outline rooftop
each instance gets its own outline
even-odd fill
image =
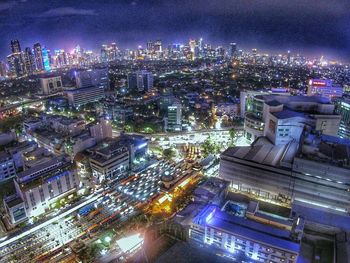
[[[282,163],[290,165],[297,151],[298,147],[298,143],[294,142],[291,142],[286,145],[275,145],[269,141],[266,137],[260,137],[250,146],[238,146],[229,148],[220,155],[223,157],[233,157],[246,160],[268,165],[274,166],[278,166]]]
[[[223,230],[229,233],[233,233],[234,235],[238,235],[255,241],[294,252],[298,253],[300,248],[300,244],[292,241],[290,238],[290,231],[284,230],[277,228],[248,219],[243,217],[239,217],[232,215],[230,215],[222,211],[216,206],[208,205],[198,216],[194,218],[194,223],[208,226]]]
[[[272,112],[272,116],[273,115],[278,119],[286,119],[290,118],[299,117],[303,118],[307,117],[307,115],[303,113],[287,109],[284,109],[284,110],[277,112]]]

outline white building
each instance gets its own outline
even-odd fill
[[[171,131],[181,131],[182,129],[182,106],[180,102],[176,102],[169,106],[168,107],[168,112],[166,122],[166,130]]]
[[[48,210],[52,204],[61,198],[69,195],[77,191],[79,186],[79,180],[75,169],[72,162],[64,156],[60,156],[45,161],[20,173],[16,177],[15,181],[16,194],[15,198],[7,198],[6,205],[9,216],[12,220],[12,225],[24,220],[23,205],[25,209],[25,214],[27,218],[38,216]]]
[[[66,89],[65,92],[67,96],[68,102],[71,107],[79,107],[88,103],[98,101],[105,97],[104,88],[103,86],[88,86],[90,87],[78,88],[70,89]]]
[[[57,93],[63,91],[61,76],[58,76],[54,77],[50,77],[40,78],[40,81],[41,89],[44,95],[48,95]]]
[[[276,138],[271,137],[272,134],[279,137],[276,142],[280,143],[279,138],[284,137],[282,141],[286,143],[292,139],[298,139],[298,134],[300,135],[304,127],[307,127],[323,134],[334,136],[337,135],[340,122],[341,116],[334,113],[335,106],[330,103],[329,99],[318,96],[291,96],[269,95],[258,95],[252,98],[249,109],[245,114],[244,129],[244,135],[248,142],[252,142],[261,136],[268,136],[274,143]]]
[[[94,177],[97,183],[101,183],[103,181],[107,179],[115,180],[119,180],[123,178],[124,174],[123,173],[129,169],[130,165],[130,156],[129,151],[126,145],[122,142],[118,140],[108,140],[102,142],[93,148],[88,150],[91,154],[89,158],[90,164],[92,171]]]

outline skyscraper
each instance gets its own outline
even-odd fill
[[[153,77],[152,73],[144,70],[143,71],[139,71],[134,73],[129,73],[128,76],[128,86],[129,92],[131,91],[146,92],[153,88]]]
[[[11,40],[11,49],[12,53],[20,53],[21,51],[21,49],[20,44],[18,40]]]
[[[182,106],[180,102],[176,102],[169,106],[168,107],[168,111],[166,125],[166,130],[171,131],[181,131],[182,119]]]
[[[230,43],[229,56],[230,57],[232,58],[235,57],[237,50],[237,44],[235,43]]]
[[[43,70],[44,70],[44,62],[43,57],[42,48],[40,43],[36,43],[35,45],[34,43],[34,51],[35,61],[36,69],[40,71]]]
[[[26,47],[23,55],[24,61],[25,70],[28,75],[32,74],[35,69],[35,64],[34,57],[32,51],[33,50],[29,47]]]
[[[44,69],[45,71],[49,71],[51,70],[50,63],[50,58],[49,51],[45,48],[47,47],[43,47],[42,50],[42,56]]]
[[[15,53],[8,55],[7,58],[8,63],[10,72],[12,75],[13,76],[18,77],[23,75],[24,74],[23,69],[23,65],[21,57],[21,53]]]

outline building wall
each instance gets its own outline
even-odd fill
[[[298,254],[294,252],[284,250],[280,248],[271,245],[267,243],[261,243],[243,236],[238,235],[233,232],[232,233],[224,231],[220,229],[208,226],[204,226],[193,223],[190,228],[189,232],[189,236],[191,240],[198,243],[203,244],[211,248],[218,249],[222,251],[226,251],[230,253],[234,256],[236,254],[241,253],[249,257],[254,260],[258,260],[263,262],[267,262],[276,263],[285,262],[292,263],[297,262]]]
[[[16,176],[16,170],[14,161],[11,157],[11,156],[6,157],[8,158],[3,158],[1,162],[0,163],[0,181],[4,181],[8,179]]]
[[[232,157],[222,156],[220,163],[220,177],[224,179],[228,180],[232,183],[232,187],[241,191],[251,193],[269,199],[285,202],[289,202],[295,199],[322,207],[327,207],[343,212],[350,211],[350,193],[346,184],[350,184],[350,179],[347,175],[350,170],[299,158],[295,158],[293,166],[293,170],[273,167],[244,160]]]
[[[78,189],[79,183],[78,177],[75,170],[68,170],[63,172],[56,174],[46,180],[41,184],[30,187],[25,187],[20,186],[21,191],[24,198],[27,213],[28,217],[37,216],[45,212],[45,210],[49,208],[50,204],[54,203],[59,198],[74,192]]]
[[[78,107],[84,105],[88,103],[97,101],[101,99],[105,96],[103,87],[96,87],[92,86],[92,87],[78,89],[72,90],[67,90],[66,92],[68,100],[69,105],[74,107]]]

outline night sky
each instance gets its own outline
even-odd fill
[[[325,55],[339,58],[350,61],[350,0],[212,0],[170,0],[166,1],[148,0],[117,0],[113,1],[103,0],[90,1],[38,0],[6,1],[0,0],[0,55],[2,59],[10,52],[9,43],[10,39],[19,39],[23,50],[25,46],[32,46],[34,42],[40,42],[51,50],[62,48],[70,50],[77,44],[89,49],[97,50],[102,43],[115,42],[122,48],[136,48],[138,44],[144,45],[147,40],[160,38],[165,43],[183,43],[192,37],[203,37],[205,41],[215,44],[226,44],[236,41],[241,49],[256,47],[268,51],[285,51],[289,49],[293,52],[302,52],[308,55]]]

